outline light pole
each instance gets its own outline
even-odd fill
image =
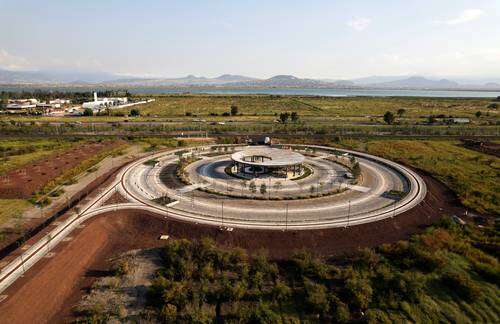
[[[222,209],[221,216],[221,227],[225,226],[224,225],[224,202],[222,199],[221,204]]]
[[[350,214],[351,204],[351,200],[349,200],[348,203],[348,214],[347,227],[349,227],[350,219]]]
[[[23,258],[24,251],[23,253],[22,251],[21,256],[21,260],[23,272],[23,276],[25,273],[25,266]]]
[[[285,205],[285,231],[287,231],[288,215],[288,202],[286,202]]]

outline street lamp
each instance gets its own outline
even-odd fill
[[[221,218],[221,225],[223,228],[224,224],[224,202],[222,199],[221,204],[222,209]]]
[[[349,227],[350,219],[351,202],[351,201],[350,199],[348,202],[348,214],[347,227]]]
[[[286,207],[285,212],[285,231],[287,231],[288,215],[288,202],[285,203],[285,209]]]

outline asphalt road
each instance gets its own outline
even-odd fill
[[[0,294],[26,271],[44,256],[76,228],[88,219],[104,212],[128,209],[146,210],[172,218],[210,225],[222,225],[226,229],[232,227],[249,228],[267,230],[294,230],[349,226],[376,221],[382,219],[395,216],[414,207],[422,201],[426,194],[425,183],[415,172],[394,162],[362,153],[345,150],[340,150],[358,157],[367,182],[363,184],[371,189],[367,192],[349,190],[341,194],[322,198],[284,202],[224,199],[193,200],[190,196],[165,187],[159,180],[158,173],[160,168],[153,168],[143,164],[153,158],[159,159],[161,166],[176,160],[175,151],[156,153],[137,160],[125,166],[117,175],[115,180],[84,205],[80,206],[80,212],[71,216],[29,247],[21,254],[0,270]],[[381,195],[384,191],[398,183],[398,179],[407,183],[408,194],[402,199],[388,204]],[[150,201],[154,198],[166,194],[177,202],[168,206],[161,206]],[[104,203],[117,191],[130,202],[106,205]],[[330,148],[317,146],[316,149],[327,150]],[[207,154],[210,147],[205,147]]]

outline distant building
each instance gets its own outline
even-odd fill
[[[98,98],[97,94],[98,93],[94,92],[94,101],[89,102],[85,102],[82,104],[82,108],[87,109],[85,108],[89,108],[95,111],[99,111],[110,107],[126,104],[128,102],[128,98],[124,97],[108,98]]]
[[[67,99],[58,99],[60,98],[52,100],[51,100],[47,103],[52,104],[58,104],[60,105],[71,104],[71,100]]]
[[[47,103],[44,102],[36,104],[36,107],[40,109],[51,109],[60,108],[61,106],[61,104],[57,103]]]
[[[38,99],[9,99],[5,109],[12,110],[27,109],[36,108],[36,104],[38,103]]]
[[[449,120],[453,123],[458,124],[465,124],[470,123],[470,119],[468,118],[452,118]]]
[[[70,108],[65,111],[65,115],[70,116],[79,116],[83,115],[83,113],[80,109],[76,108],[72,107],[74,108]]]
[[[247,139],[247,143],[250,145],[271,145],[272,143],[272,142],[271,138],[267,136],[262,135],[260,136],[252,136]]]

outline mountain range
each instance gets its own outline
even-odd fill
[[[185,77],[169,78],[126,77],[110,73],[101,72],[69,71],[15,71],[0,69],[0,85],[39,85],[56,86],[67,85],[129,87],[170,87],[174,88],[205,87],[250,88],[315,88],[388,89],[463,89],[500,90],[500,79],[491,79],[481,82],[464,79],[459,82],[446,78],[431,78],[419,76],[376,76],[347,80],[299,78],[291,75],[279,75],[266,79],[255,78],[239,75],[226,74],[213,78],[190,75]]]

